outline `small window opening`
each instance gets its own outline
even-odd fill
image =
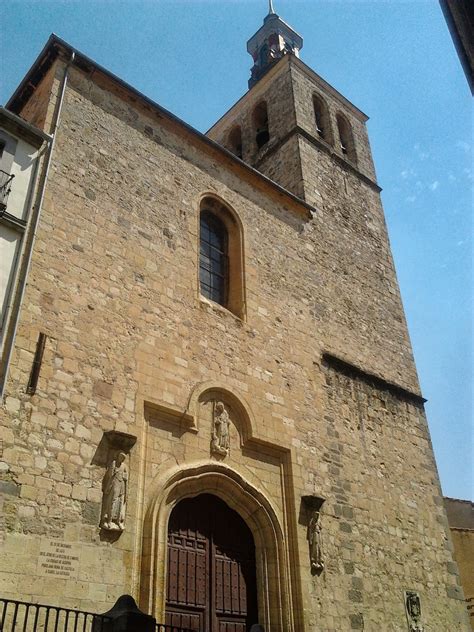
[[[235,126],[231,131],[229,135],[229,145],[230,149],[238,158],[242,159],[243,155],[242,146],[242,134],[240,126]]]
[[[259,61],[260,65],[262,68],[266,66],[268,62],[269,49],[267,45],[268,44],[264,44],[260,50],[259,57]]]
[[[254,120],[254,125],[256,133],[256,143],[259,150],[268,143],[270,139],[267,106],[265,102],[262,102],[256,106],[253,116]]]
[[[332,133],[328,106],[322,98],[316,95],[313,95],[313,102],[316,130],[319,136],[328,143],[332,144]]]
[[[337,123],[339,136],[340,146],[342,153],[349,159],[354,162],[356,162],[356,156],[354,143],[352,131],[351,127],[348,121],[341,114],[337,114]]]
[[[214,214],[208,210],[204,209],[201,213],[200,220],[200,279],[201,293],[207,298],[223,306],[227,306],[228,286],[228,236],[226,228],[222,221]]]

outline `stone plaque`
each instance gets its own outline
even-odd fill
[[[80,547],[75,543],[69,543],[57,540],[51,540],[47,541],[42,541],[39,554],[37,571],[39,575],[68,579],[77,577],[79,566]]]

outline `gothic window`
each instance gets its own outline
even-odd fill
[[[240,223],[235,214],[229,207],[212,196],[206,196],[201,203],[200,218],[200,243],[199,272],[200,292],[202,296],[224,307],[243,319],[245,309],[244,292],[243,255],[242,232]]]
[[[352,130],[350,123],[348,121],[342,114],[338,113],[336,117],[340,143],[340,147],[343,154],[350,160],[355,163],[357,161],[354,142]]]
[[[242,159],[243,154],[242,149],[242,136],[241,127],[237,125],[233,127],[229,135],[229,145],[230,151],[235,154],[238,158]]]
[[[253,113],[253,119],[255,132],[256,136],[255,135],[256,142],[258,149],[260,149],[267,144],[270,139],[268,119],[268,114],[266,102],[262,101],[256,107]]]
[[[325,101],[319,95],[313,95],[313,104],[315,120],[316,130],[320,138],[332,145],[332,132],[328,107]]]

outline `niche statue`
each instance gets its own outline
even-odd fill
[[[211,452],[223,456],[228,456],[230,446],[229,439],[229,434],[230,420],[229,415],[223,403],[219,401],[214,404],[213,424],[211,444]]]
[[[126,454],[120,451],[110,463],[104,476],[102,484],[103,499],[102,502],[102,509],[101,528],[110,531],[123,531],[125,525],[126,505],[128,489],[128,469],[126,463]]]
[[[309,544],[311,571],[314,573],[321,573],[324,568],[323,554],[322,549],[322,531],[320,519],[320,512],[316,510],[313,510],[310,521],[308,525],[308,529],[307,536]]]

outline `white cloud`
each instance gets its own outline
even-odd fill
[[[470,153],[471,149],[471,147],[470,143],[461,140],[456,142],[456,146],[459,150],[460,149],[466,153]]]
[[[411,168],[406,168],[402,170],[400,174],[401,178],[406,180],[412,177],[416,176],[416,172]]]
[[[430,154],[426,151],[422,149],[419,143],[416,143],[413,148],[418,158],[422,161],[427,160],[430,156]]]
[[[416,201],[416,196],[409,196],[404,200],[410,203],[412,203]]]
[[[432,191],[436,191],[438,189],[440,182],[436,180],[429,185],[429,189]]]

